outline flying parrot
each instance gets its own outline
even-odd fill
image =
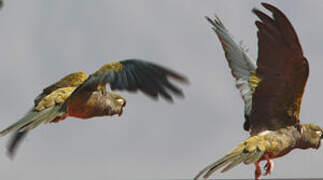
[[[85,72],[78,72],[70,74],[64,77],[57,82],[44,89],[40,95],[38,95],[34,101],[34,107],[23,117],[18,121],[0,132],[1,137],[11,132],[15,133],[9,141],[8,150],[8,156],[13,157],[18,145],[29,130],[33,129],[44,123],[56,123],[70,116],[83,119],[88,119],[94,117],[105,116],[122,115],[127,100],[112,90],[125,90],[133,92],[139,90],[145,94],[155,99],[160,96],[170,102],[174,101],[171,94],[178,96],[183,96],[183,91],[170,82],[169,78],[182,83],[188,83],[188,80],[183,76],[171,70],[161,66],[141,60],[133,59],[116,62],[107,63],[94,73],[88,76]],[[108,82],[112,91],[107,91],[106,86]]]
[[[309,67],[308,62],[304,55],[296,33],[293,27],[287,18],[278,8],[266,3],[261,4],[273,14],[269,16],[263,12],[257,9],[253,9],[253,13],[260,19],[255,22],[258,29],[257,35],[258,39],[258,57],[257,62],[248,56],[245,49],[233,39],[218,17],[214,19],[206,17],[219,39],[225,52],[225,56],[231,70],[231,72],[236,81],[236,86],[239,90],[244,101],[245,105],[244,111],[245,115],[244,129],[250,133],[250,137],[240,144],[229,153],[217,161],[211,164],[199,172],[194,179],[197,180],[201,176],[207,178],[216,171],[223,167],[222,172],[226,172],[241,163],[255,165],[255,179],[260,179],[262,173],[259,164],[262,161],[266,161],[265,170],[265,175],[271,174],[273,167],[273,163],[272,159],[280,157],[285,155],[294,149],[306,149],[310,148],[319,149],[323,131],[318,125],[300,123],[300,119],[299,115],[304,88],[309,74]]]

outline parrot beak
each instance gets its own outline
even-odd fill
[[[122,115],[126,104],[126,100],[122,99],[118,99],[117,101],[119,101],[122,105],[122,106],[118,115],[121,116]]]
[[[118,115],[119,115],[119,117],[123,114],[124,108],[122,107]]]

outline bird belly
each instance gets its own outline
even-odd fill
[[[273,133],[266,134],[264,137],[266,153],[268,153],[268,155],[271,159],[280,157],[285,155],[291,151],[293,149],[294,149],[296,143],[295,139],[288,134],[289,133],[279,132],[271,132]]]

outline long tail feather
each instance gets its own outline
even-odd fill
[[[228,171],[243,162],[246,164],[254,163],[262,157],[264,153],[257,148],[256,148],[252,151],[247,151],[242,145],[244,144],[241,144],[234,150],[219,160],[209,165],[198,173],[194,178],[194,180],[198,180],[203,174],[203,178],[207,179],[212,174],[216,171],[225,166],[226,166],[221,172],[223,173]]]
[[[18,129],[31,122],[36,118],[39,117],[42,113],[46,113],[44,112],[48,110],[45,110],[41,112],[33,111],[33,110],[29,112],[24,116],[24,117],[15,123],[8,127],[2,131],[0,132],[0,136],[4,136],[10,132],[15,131]]]
[[[203,174],[208,171],[209,172],[213,172],[211,173],[215,172],[215,171],[229,163],[231,161],[227,161],[236,157],[237,157],[238,154],[229,154],[225,156],[219,160],[213,163],[212,163],[200,171],[194,178],[194,180],[196,180]]]
[[[233,156],[225,157],[225,158],[222,162],[214,163],[213,167],[212,165],[207,171],[206,169],[206,174],[202,177],[207,178],[216,171],[221,168],[225,166],[231,162],[236,160],[239,159],[239,154],[234,154]]]
[[[30,123],[26,125],[26,126],[20,129],[19,128],[19,132],[22,132],[33,129],[43,123],[47,123],[55,119],[60,113],[60,106],[56,106],[52,108],[51,109],[51,110],[46,112],[39,116]]]
[[[21,132],[35,128],[37,126],[43,122],[48,122],[54,119],[62,114],[62,112],[60,112],[61,107],[59,106],[55,106],[50,108],[49,108],[42,111],[35,111],[33,110],[29,112],[21,119],[7,128],[0,132],[0,136],[4,136],[10,132],[19,130],[19,132]]]
[[[249,160],[252,157],[257,157],[254,155],[262,154],[257,152],[259,151],[253,151],[255,152],[247,153],[243,153],[239,156],[240,157],[234,160],[221,171],[221,173],[224,173],[228,171],[241,163],[247,161],[245,160]],[[259,159],[261,156],[258,158]]]
[[[12,159],[14,156],[19,145],[27,134],[28,131],[38,126],[43,123],[48,123],[59,117],[64,113],[62,110],[61,106],[56,106],[49,108],[42,111],[37,111],[33,110],[29,112],[21,119],[7,128],[0,132],[0,136],[3,136],[13,131],[16,131],[10,139],[7,148],[8,152],[8,156]]]

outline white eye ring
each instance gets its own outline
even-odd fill
[[[121,104],[123,104],[125,101],[122,99],[117,99],[117,103],[118,102]]]
[[[316,131],[316,133],[318,136],[322,136],[322,131]]]

